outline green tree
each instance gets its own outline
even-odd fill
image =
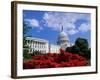
[[[75,42],[75,43],[76,44],[71,47],[66,48],[66,53],[68,51],[69,52],[79,54],[87,58],[88,59],[92,58],[91,57],[91,48],[89,48],[89,45],[87,40],[83,38],[77,38]]]
[[[33,57],[29,54],[29,50],[26,48],[24,48],[23,53],[23,58],[26,59],[31,59]]]
[[[28,59],[32,57],[31,56],[29,53],[29,46],[27,44],[26,36],[27,32],[32,28],[30,27],[24,22],[23,23],[23,55],[24,59]]]
[[[78,38],[77,40],[76,38],[75,45],[75,46],[79,47],[82,52],[86,51],[87,50],[88,50],[89,45],[87,40],[83,38]]]

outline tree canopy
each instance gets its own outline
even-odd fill
[[[89,45],[87,39],[81,38],[77,38],[75,42],[75,45],[74,45],[70,47],[66,48],[66,52],[69,52],[79,54],[84,56],[89,59],[90,59],[91,55],[91,48],[89,48]]]

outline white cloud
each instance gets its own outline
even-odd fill
[[[34,27],[39,27],[39,21],[35,19],[25,19],[25,22],[29,25],[27,26]]]
[[[68,34],[72,35],[77,33],[79,31],[75,29],[72,29],[68,31]]]
[[[45,21],[45,25],[46,25],[51,28],[55,30],[58,30],[60,26],[58,25],[60,24],[59,21],[60,21],[58,17],[55,16],[57,15],[52,15],[51,11],[49,15],[49,13],[45,13],[43,18]]]
[[[63,27],[65,32],[71,35],[76,33],[79,31],[77,30],[82,31],[82,26],[84,26],[88,24],[83,23],[85,24],[83,25],[82,23],[79,30],[78,28],[75,24],[76,21],[79,20],[86,20],[89,25],[90,25],[90,15],[89,14],[85,14],[73,13],[66,13],[52,12],[46,12],[43,17],[44,23],[45,21],[45,26],[49,27],[55,30],[60,30],[62,25]],[[86,31],[90,30],[87,28],[86,29],[88,30],[83,29]],[[88,27],[90,26],[86,26]]]
[[[83,24],[85,23],[81,24],[79,28],[78,27],[79,31],[85,32],[89,30],[90,30],[90,24]]]

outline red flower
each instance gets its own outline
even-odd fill
[[[60,53],[64,53],[65,51],[62,49],[60,49]]]
[[[26,69],[43,68],[54,68],[63,67],[67,67],[82,66],[86,66],[88,62],[87,62],[86,58],[83,57],[77,54],[73,54],[68,52],[63,51],[65,50],[60,49],[60,53],[59,54],[53,53],[49,53],[45,55],[40,55],[31,57],[34,59],[30,61],[28,61],[23,63],[23,68]]]

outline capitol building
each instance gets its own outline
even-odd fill
[[[68,36],[63,30],[63,26],[61,30],[59,33],[57,41],[57,44],[49,44],[49,41],[47,40],[34,37],[26,37],[27,46],[29,47],[29,53],[33,53],[34,51],[38,51],[42,53],[59,53],[60,48],[61,49],[65,50],[66,48],[70,46],[69,39],[68,40]]]
[[[57,46],[58,44],[61,48],[62,49],[64,50],[68,47],[70,47],[70,44],[68,36],[63,30],[63,26],[58,36]]]

